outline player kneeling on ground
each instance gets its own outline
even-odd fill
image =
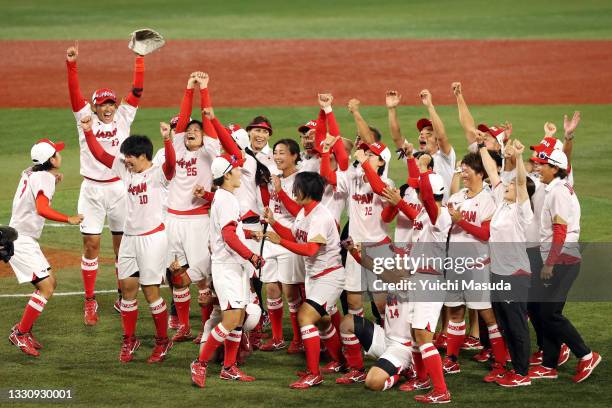
[[[160,129],[164,140],[165,154],[165,161],[161,167],[152,163],[153,145],[148,137],[134,135],[127,138],[121,145],[119,156],[113,156],[104,150],[92,133],[92,117],[85,117],[80,121],[88,146],[95,158],[113,171],[127,186],[128,210],[123,239],[119,250],[118,273],[122,294],[121,311],[124,334],[119,360],[125,363],[131,361],[134,353],[140,345],[140,341],[134,336],[138,315],[137,294],[140,286],[151,310],[156,329],[155,346],[147,362],[151,363],[163,361],[172,344],[167,335],[168,325],[168,315],[165,302],[159,293],[166,267],[167,241],[162,211],[163,193],[162,186],[167,186],[174,175],[176,161],[168,124],[160,123]]]
[[[13,326],[9,339],[15,346],[28,355],[39,356],[38,350],[42,347],[34,338],[31,332],[32,327],[56,288],[56,281],[49,265],[39,246],[38,241],[44,226],[45,219],[77,225],[83,221],[83,215],[67,216],[52,209],[50,203],[55,191],[55,185],[63,179],[59,171],[63,159],[59,152],[65,147],[63,142],[54,143],[46,139],[41,139],[31,148],[31,157],[34,165],[23,172],[14,197],[10,224],[10,228],[2,228],[2,251],[13,246],[13,254],[9,257],[11,251],[7,251],[6,256],[20,284],[30,282],[36,287],[26,307],[19,323]]]
[[[235,365],[242,334],[242,326],[245,316],[245,309],[250,300],[250,287],[249,276],[244,266],[246,259],[257,269],[264,265],[263,258],[255,254],[244,245],[246,238],[242,226],[239,201],[233,193],[241,184],[240,163],[235,157],[225,154],[214,159],[211,168],[213,184],[219,187],[215,194],[210,211],[210,222],[211,270],[214,288],[222,311],[222,320],[214,328],[200,351],[198,359],[191,363],[191,372],[192,382],[201,388],[205,387],[207,366],[219,346],[223,343],[225,348],[224,365],[220,375],[220,379],[249,382],[256,379],[245,374]]]

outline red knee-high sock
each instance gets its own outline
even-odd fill
[[[413,346],[412,349],[413,365],[415,370],[417,374],[417,377],[421,382],[427,380],[428,377],[427,372],[423,363],[421,351],[418,347]]]
[[[208,362],[212,357],[217,348],[222,344],[223,344],[229,333],[229,331],[223,327],[223,326],[220,322],[211,332],[203,346],[201,347],[200,352],[198,359],[201,362]]]
[[[124,332],[125,337],[130,337],[134,336],[135,332],[138,315],[138,303],[136,299],[132,300],[128,300],[122,299],[120,309],[121,307],[121,315]]]
[[[21,319],[18,324],[17,328],[20,333],[25,333],[30,332],[33,325],[44,309],[47,302],[47,299],[42,296],[37,290],[32,294],[30,299],[26,305]]]
[[[207,305],[201,306],[201,312],[202,316],[201,320],[202,322],[202,326],[204,326],[205,325],[207,320],[209,319],[214,307],[212,303]]]
[[[276,299],[267,299],[268,311],[271,324],[272,334],[273,340],[278,341],[283,341],[283,334],[282,322],[283,316],[283,301],[281,297]]]
[[[234,365],[236,362],[237,355],[239,348],[242,335],[242,327],[238,327],[229,333],[224,342],[224,367],[228,368]]]
[[[421,352],[423,364],[431,380],[434,390],[440,392],[446,392],[447,389],[444,377],[441,358],[436,347],[431,343],[427,343],[420,346],[419,348]]]
[[[190,301],[191,299],[189,287],[181,289],[173,288],[173,298],[179,321],[181,325],[186,327],[190,327],[189,319],[190,307]]]
[[[292,342],[301,342],[301,335],[297,316],[299,308],[302,303],[301,299],[297,300],[297,301],[289,303],[289,308],[290,316],[293,332],[293,337]]]
[[[347,362],[348,367],[360,370],[364,368],[363,363],[363,356],[361,350],[361,345],[357,337],[353,334],[341,333],[341,337],[344,353],[345,358]]]
[[[340,332],[340,327],[341,316],[338,310],[336,305],[334,305],[330,308],[329,312],[329,316],[330,314],[331,321],[337,332]]]
[[[331,323],[328,328],[324,332],[319,334],[321,339],[324,343],[328,353],[331,359],[335,361],[342,361],[342,355],[341,351],[342,349],[340,337],[334,326]]]
[[[311,373],[316,375],[320,374],[319,366],[320,350],[320,338],[318,329],[313,325],[301,326],[301,335],[305,350],[307,370]]]
[[[163,298],[161,298],[156,301],[150,304],[150,308],[155,325],[157,338],[167,338],[168,324],[168,313],[167,309],[166,304]]]
[[[94,290],[98,267],[98,258],[92,259],[88,259],[83,256],[81,262],[81,270],[85,293],[85,298],[91,298],[95,297]]]
[[[459,352],[462,345],[464,341],[466,332],[466,326],[465,321],[459,322],[455,322],[449,321],[447,331],[447,348],[446,355],[450,357],[451,356],[458,357]]]
[[[506,364],[507,352],[506,344],[498,327],[496,323],[495,325],[488,326],[488,333],[492,351],[493,353],[495,362],[501,364],[502,366]]]

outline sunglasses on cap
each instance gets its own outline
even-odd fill
[[[231,168],[234,167],[237,162],[237,160],[235,156],[234,155],[230,155],[229,158],[230,158],[228,168],[227,166],[223,173],[223,174],[227,174],[230,170],[231,172]]]
[[[550,157],[546,152],[542,151],[538,153],[536,157],[541,160],[545,160],[557,166],[561,165],[562,163]]]

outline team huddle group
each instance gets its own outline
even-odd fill
[[[95,287],[102,230],[106,219],[114,241],[119,298],[114,306],[121,313],[123,332],[119,361],[129,363],[141,344],[136,336],[139,288],[148,304],[155,324],[155,346],[147,362],[161,362],[175,343],[194,339],[189,322],[191,283],[198,286],[203,329],[194,341],[200,344],[199,354],[191,364],[192,383],[203,388],[211,360],[222,359],[222,380],[255,381],[240,369],[253,349],[305,354],[306,368],[289,387],[303,390],[323,383],[323,373],[337,373],[336,384],[364,383],[370,390],[387,390],[405,378],[399,389],[407,391],[432,389],[414,399],[426,403],[451,402],[444,375],[460,373],[459,352],[463,349],[481,350],[473,358],[492,365],[484,381],[507,387],[530,385],[533,379],[557,379],[557,367],[568,360],[570,351],[579,359],[573,381],[584,381],[601,360],[562,313],[568,291],[580,268],[579,237],[580,206],[574,190],[571,160],[574,132],[580,120],[579,112],[564,120],[564,139],[555,138],[555,124],[545,123],[545,136],[527,157],[523,143],[512,137],[512,125],[477,126],[464,99],[460,82],[451,84],[468,147],[459,162],[427,89],[419,95],[429,117],[417,120],[413,144],[401,132],[396,110],[402,95],[392,90],[385,95],[394,153],[383,142],[380,132],[362,118],[358,99],[347,102],[357,128],[357,138],[342,137],[334,115],[332,94],[318,94],[319,115],[298,128],[298,137],[278,139],[271,148],[272,124],[265,116],[257,116],[243,129],[234,124],[225,125],[214,115],[206,72],[194,72],[189,76],[178,116],[159,125],[164,147],[155,154],[149,137],[129,134],[144,87],[144,56],[136,55],[132,91],[119,103],[113,89],[97,89],[89,103],[80,92],[77,69],[78,48],[70,47],[66,53],[69,94],[78,132],[82,181],[76,216],[66,216],[49,206],[61,176],[63,143],[41,138],[31,149],[32,166],[23,172],[14,199],[10,226],[18,231],[10,264],[20,283],[30,282],[36,287],[19,322],[12,328],[9,340],[25,353],[37,357],[41,347],[31,330],[57,285],[38,243],[45,219],[79,225],[83,238],[82,276],[85,290],[84,323],[93,326],[99,321]],[[487,255],[482,264],[456,277],[490,283],[505,281],[515,286],[551,294],[551,300],[505,299],[486,291],[450,290],[441,298],[417,292],[376,291],[376,281],[395,282],[402,278],[431,284],[449,280],[453,270],[423,266],[405,276],[393,268],[374,275],[370,251],[378,247],[407,256],[450,257]],[[394,154],[407,168],[399,189],[387,175]],[[294,338],[287,345],[283,335],[284,300],[287,304]],[[168,307],[159,290],[164,281],[173,289],[172,308]],[[191,119],[195,89],[199,89],[202,117]],[[536,331],[539,351],[531,355],[528,321]],[[364,368],[364,354],[377,359],[369,371]],[[364,318],[364,298],[377,321]],[[344,210],[350,221],[343,229],[340,224]],[[388,227],[397,218],[393,237]],[[330,361],[320,368],[321,354]],[[471,326],[466,336],[466,314]],[[447,349],[444,360],[437,350]],[[262,331],[270,325],[271,335]]]

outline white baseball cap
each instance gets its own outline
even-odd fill
[[[387,146],[380,142],[375,142],[370,144],[362,143],[358,148],[365,150],[369,150],[377,155],[384,161],[388,164],[391,158],[391,153]]]
[[[234,168],[239,167],[239,162],[235,157],[228,154],[224,154],[217,157],[212,161],[211,170],[213,179],[217,179],[223,176],[228,173]]]
[[[41,139],[36,142],[31,149],[31,158],[33,163],[38,164],[42,164],[46,162],[58,152],[63,150],[65,146],[64,142],[59,142],[55,143],[47,139]]]
[[[434,195],[440,195],[444,194],[445,185],[444,182],[443,178],[439,174],[431,173],[427,176],[429,176],[430,186],[431,184],[432,190]]]
[[[548,151],[542,151],[537,154],[534,161],[543,164],[548,164],[563,169],[567,170],[568,166],[568,160],[566,155],[563,151],[556,149]]]

